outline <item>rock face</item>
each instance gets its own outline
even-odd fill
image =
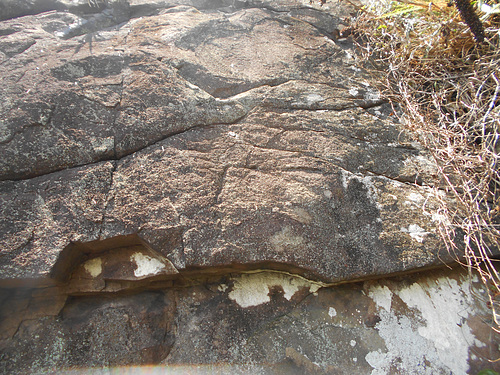
[[[440,244],[435,231],[435,217],[421,212],[423,202],[431,213],[436,210],[434,193],[426,187],[435,181],[433,164],[396,123],[375,117],[365,109],[382,104],[365,73],[354,66],[348,47],[336,44],[321,26],[333,28],[347,10],[328,13],[296,5],[288,11],[273,11],[261,6],[230,12],[199,10],[189,6],[174,6],[100,32],[67,38],[69,27],[73,36],[84,32],[85,21],[70,13],[51,12],[2,22],[7,34],[0,43],[3,59],[1,164],[3,220],[2,279],[46,279],[68,245],[136,234],[181,271],[197,267],[260,267],[263,263],[299,267],[305,275],[330,282],[384,275],[437,264]]]
[[[491,313],[473,294],[481,295],[481,289],[460,270],[447,270],[424,274],[416,274],[405,277],[340,285],[332,287],[282,272],[257,272],[240,274],[179,288],[161,286],[133,293],[84,294],[57,299],[58,291],[54,289],[2,291],[2,301],[9,301],[9,309],[3,308],[2,330],[3,342],[0,370],[3,374],[50,373],[55,369],[62,374],[64,368],[75,368],[67,374],[86,374],[89,366],[114,366],[157,364],[157,373],[288,374],[477,374],[480,369],[499,367],[486,361],[499,357],[498,345],[491,337]],[[132,369],[123,368],[115,373],[134,373]],[[94,373],[108,374],[109,369]]]
[[[372,87],[370,76],[354,64],[352,41],[338,41],[331,35],[354,9],[351,5],[284,1],[257,2],[185,0],[32,1],[14,2],[0,1],[0,29],[0,208],[1,371],[5,373],[42,372],[52,368],[154,364],[175,365],[234,365],[230,371],[273,373],[394,373],[461,373],[481,367],[496,355],[498,346],[478,316],[488,315],[485,305],[469,299],[469,283],[458,270],[437,276],[423,275],[404,281],[359,281],[435,267],[452,260],[445,250],[436,228],[444,222],[439,210],[444,195],[437,190],[438,176],[434,162],[391,115],[392,110]],[[451,310],[449,323],[438,320],[445,308]],[[468,341],[453,342],[462,334]]]

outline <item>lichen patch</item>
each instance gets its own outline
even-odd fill
[[[135,263],[137,267],[134,271],[134,275],[137,277],[149,276],[158,274],[165,269],[165,265],[157,259],[147,255],[145,255],[139,252],[135,252],[137,253],[132,254],[131,259]]]
[[[83,265],[85,270],[94,278],[98,277],[102,272],[102,260],[99,256],[98,258],[94,258],[87,261]]]
[[[429,374],[444,373],[465,374],[469,369],[468,358],[470,345],[474,344],[478,347],[485,346],[474,335],[468,324],[471,302],[470,281],[465,277],[458,281],[447,277],[442,277],[435,279],[430,278],[425,281],[413,283],[407,286],[374,285],[369,288],[368,294],[378,307],[378,313],[381,319],[376,326],[380,336],[384,339],[387,351],[378,350],[369,352],[364,358],[373,368],[372,374],[384,374],[398,370],[405,373],[416,373]],[[408,311],[417,315],[413,318],[399,307],[397,312],[391,308],[390,299],[393,295],[398,297],[407,307]],[[421,364],[426,361],[431,364],[424,369]]]
[[[424,241],[425,236],[429,234],[430,233],[416,224],[412,224],[407,228],[402,227],[401,230],[402,232],[407,233],[415,240],[421,243]]]
[[[279,286],[283,289],[284,297],[289,300],[302,288],[307,288],[312,293],[316,293],[323,285],[313,282],[299,276],[277,272],[259,272],[257,273],[241,274],[233,279],[234,284],[228,298],[234,301],[243,308],[260,305],[271,301],[269,294],[271,288]]]

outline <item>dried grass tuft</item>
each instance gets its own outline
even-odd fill
[[[441,234],[449,250],[472,271],[476,272],[485,284],[492,313],[491,327],[500,333],[500,278],[494,257],[499,251],[500,233],[500,16],[497,12],[479,13],[483,22],[485,39],[482,44],[477,43],[467,25],[463,23],[456,8],[448,6],[446,1],[394,1],[383,14],[376,14],[374,8],[366,7],[354,26],[363,60],[378,77],[383,92],[394,103],[398,103],[403,110],[402,120],[425,147],[432,152],[439,165],[443,182],[442,187],[455,197],[455,203],[442,201],[442,212],[447,218],[440,226]],[[497,2],[490,1],[483,10],[500,8]]]

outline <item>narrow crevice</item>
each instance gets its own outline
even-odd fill
[[[365,109],[369,109],[383,105],[388,103],[388,100],[384,99],[382,99],[371,101],[366,101],[357,99],[359,100],[358,105],[358,107]]]
[[[305,51],[317,51],[321,49],[321,46],[315,47],[306,47],[298,43],[294,42],[292,42],[292,44]]]
[[[177,70],[179,76],[192,85],[211,96],[219,100],[227,100],[264,86],[275,87],[290,82],[291,79],[284,77],[277,77],[259,80],[254,82],[238,78],[228,77],[213,73],[201,67],[198,69],[197,65],[188,61],[184,61],[170,66]],[[210,89],[210,87],[204,87],[195,81],[197,77],[200,81],[203,77],[209,82],[218,80],[216,89]]]
[[[76,289],[77,284],[72,283],[70,290],[71,277],[69,277],[65,284],[61,283],[59,289],[60,294],[69,297],[94,296],[117,296],[128,295],[143,291],[152,291],[159,290],[176,291],[194,287],[217,283],[229,278],[234,279],[244,275],[267,273],[277,274],[300,279],[311,285],[321,288],[335,286],[341,282],[329,282],[310,270],[289,264],[272,261],[262,261],[251,263],[234,263],[218,266],[201,266],[182,269],[174,275],[159,275],[139,280],[124,280],[102,279],[104,286],[91,290],[87,284],[83,284],[84,290]],[[76,263],[71,269],[75,270],[80,263]],[[78,260],[83,263],[88,257]],[[106,254],[101,252],[101,256]],[[64,285],[68,286],[67,290]]]
[[[199,124],[194,124],[193,126],[174,132],[170,133],[164,137],[145,146],[136,150],[124,154],[115,160],[120,160],[132,154],[143,151],[149,148],[155,147],[160,143],[170,138],[181,135],[187,133],[196,129],[207,128],[213,126],[222,126],[233,125],[237,124],[248,115],[247,111],[246,113],[239,117],[238,117],[232,121],[226,122],[207,123]]]
[[[15,331],[10,338],[15,338],[15,337],[18,333],[20,329],[23,324],[23,323],[28,322],[35,322],[38,320],[35,318],[31,318],[33,319],[22,319],[17,326]],[[24,312],[26,311],[25,309]],[[19,312],[18,313],[19,315]]]
[[[24,70],[26,71],[23,71],[19,78],[18,78],[14,81],[16,84],[20,82],[25,76],[27,74],[28,70]],[[1,65],[7,62],[8,60],[8,59],[6,60],[1,62],[0,65]]]
[[[321,111],[326,111],[341,112],[358,108],[361,106],[354,104],[322,106],[321,105],[315,106],[301,106],[299,105],[286,107],[282,107],[274,108],[279,109],[293,111],[308,111],[312,112]],[[356,99],[352,99],[353,101]]]
[[[270,146],[274,143],[283,135],[288,131],[287,129],[283,129],[278,132],[278,133],[274,135],[266,142],[265,147],[269,149],[274,149]]]
[[[330,160],[314,155],[310,152],[299,150],[279,149],[271,148],[264,146],[260,146],[253,144],[247,143],[243,143],[249,146],[254,147],[258,149],[270,150],[274,150],[284,152],[288,152],[297,154],[317,160],[318,160],[350,174],[356,175],[360,173],[366,176],[373,176],[385,178],[396,182],[411,185],[422,187],[430,187],[437,188],[441,190],[443,189],[438,186],[425,184],[424,182],[418,179],[415,181],[408,179],[401,178],[395,177],[381,173],[374,172],[366,169],[360,170],[355,171],[357,172],[350,171],[337,164]]]
[[[118,104],[115,107],[115,111],[113,115],[113,123],[112,127],[113,131],[113,160],[118,160],[118,155],[116,145],[117,147],[116,136],[116,126],[118,118],[120,113],[119,109],[122,108],[123,95],[124,87],[124,83],[125,77],[123,73],[121,75],[121,80],[119,86],[120,86],[119,93],[120,93],[119,98]]]
[[[110,172],[109,185],[109,189],[107,195],[106,193],[106,198],[103,209],[99,228],[98,237],[100,239],[104,230],[105,221],[106,219],[106,215],[110,202],[114,199],[114,195],[115,193],[113,188],[114,182],[114,177],[118,166],[118,162],[116,161],[112,161],[112,168]]]
[[[45,176],[59,172],[63,170],[71,170],[76,168],[80,168],[106,162],[120,161],[125,158],[133,154],[155,147],[160,143],[170,138],[201,128],[213,126],[222,126],[233,125],[238,123],[247,116],[248,112],[232,121],[227,122],[200,124],[196,124],[185,129],[170,133],[164,137],[148,144],[143,147],[134,150],[123,154],[119,157],[116,157],[116,141],[114,141],[114,150],[115,158],[102,158],[89,163],[78,164],[65,168],[58,168],[46,173],[30,175],[26,177],[5,179],[0,179],[0,181],[28,181],[34,178]]]
[[[287,172],[305,172],[323,174],[324,172],[325,171],[319,168],[307,167],[288,167],[280,169],[280,171]]]
[[[232,95],[226,98],[217,98],[221,101],[230,100],[237,100],[237,97],[245,94],[253,90],[268,86],[269,88],[278,87],[293,82],[303,82],[309,85],[316,85],[325,86],[329,88],[339,89],[347,91],[347,88],[343,85],[336,84],[335,82],[327,82],[315,81],[304,78],[297,78],[278,77],[270,79],[261,81],[262,82],[256,82],[256,85],[237,94]],[[262,98],[262,101],[269,98],[269,95],[267,95]],[[352,98],[352,100],[361,100],[358,98]],[[192,83],[184,77],[188,82]]]
[[[387,178],[387,179],[405,184],[415,185],[421,187],[428,187],[429,185],[424,184],[422,180],[420,179],[418,175],[413,179],[397,177],[394,177],[383,173],[377,172],[367,169],[360,169],[359,171],[366,175],[371,175],[379,177]],[[434,187],[436,186],[431,186]]]
[[[215,193],[214,200],[214,204],[216,205],[221,202],[219,202],[219,197],[223,190],[227,173],[230,166],[226,165],[223,169],[219,177],[217,182],[216,180],[217,189]]]
[[[176,136],[192,130],[192,129],[204,126],[233,125],[238,123],[245,118],[256,107],[253,107],[243,115],[230,122],[225,122],[210,124],[196,124],[188,128],[175,132],[170,133],[156,141],[150,143],[141,148],[125,153],[118,157],[116,147],[116,137],[114,137],[113,158],[98,158],[94,161],[90,163],[76,164],[68,168],[57,168],[45,174],[32,174],[25,177],[7,179],[11,181],[20,181],[27,180],[55,172],[84,166],[106,161],[119,160],[129,155],[143,150],[152,147],[168,138]],[[352,110],[357,106],[365,109],[370,107],[357,104],[353,98],[354,104],[340,107],[332,106],[327,106],[315,108],[298,106],[280,109],[294,111],[292,110],[313,111],[326,110],[339,111]],[[264,82],[254,87],[226,99],[218,99],[222,103],[226,103],[233,100],[237,101],[235,96],[243,94],[248,91],[268,86],[273,87],[279,86],[295,80],[283,80],[278,78],[270,81]],[[23,128],[4,141],[0,142],[0,144],[5,144],[11,141],[18,133],[22,132],[26,129]],[[116,122],[118,115],[118,110],[114,115],[114,122]],[[123,82],[124,78],[122,76],[122,87],[120,95],[123,96]],[[264,95],[259,102],[265,101],[268,96]],[[42,126],[43,124],[35,123],[30,126]],[[306,81],[307,83],[314,84],[316,83]],[[373,107],[381,104],[374,104]],[[52,113],[55,108],[51,108]],[[120,96],[120,104],[122,98]],[[116,109],[117,107],[112,108]]]
[[[269,127],[272,129],[282,129],[276,134],[272,136],[270,140],[267,141],[265,146],[258,146],[254,144],[244,143],[255,147],[261,147],[273,150],[280,151],[293,151],[289,150],[269,147],[271,144],[277,140],[281,136],[287,132],[310,132],[314,133],[323,134],[333,135],[337,137],[341,137],[352,140],[365,143],[367,145],[371,145],[384,146],[411,151],[420,151],[414,147],[410,145],[403,144],[394,146],[389,146],[386,142],[373,140],[369,140],[349,134],[342,133],[337,131],[333,131],[330,129],[326,130],[306,128],[300,129],[289,128],[285,128]]]

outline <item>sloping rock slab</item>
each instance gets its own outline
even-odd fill
[[[349,44],[339,44],[329,37],[328,25],[337,25],[350,8],[344,6],[320,9],[306,3],[266,4],[241,10],[201,11],[192,6],[164,7],[154,1],[157,7],[151,16],[130,19],[112,27],[93,18],[97,32],[77,28],[86,24],[80,13],[50,12],[1,22],[0,71],[4,82],[0,91],[0,190],[1,280],[9,282],[68,277],[77,265],[113,248],[105,248],[116,238],[135,238],[135,242],[119,246],[144,246],[143,257],[154,259],[170,270],[165,276],[213,269],[215,273],[262,268],[289,270],[328,283],[362,279],[428,267],[450,259],[443,251],[437,231],[440,196],[432,189],[437,177],[434,163],[396,122],[372,115],[387,110],[364,72],[354,66]],[[86,247],[85,243],[108,240],[101,246]],[[115,8],[110,5],[92,18]],[[124,277],[134,274],[132,267]]]

